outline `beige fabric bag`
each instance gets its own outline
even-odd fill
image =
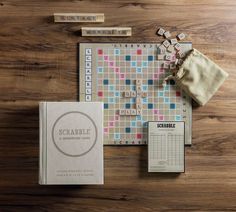
[[[183,63],[179,68],[176,73],[174,79],[179,86],[201,106],[205,105],[209,100],[215,93],[223,83],[228,76],[228,74],[212,61],[196,49],[193,49],[186,58]]]

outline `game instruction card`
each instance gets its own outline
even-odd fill
[[[158,122],[152,121],[154,122],[148,122],[148,172],[184,172],[185,168],[184,155],[184,146],[185,140],[184,142],[185,135],[184,137],[185,129],[185,123],[182,121],[178,122],[170,121]]]

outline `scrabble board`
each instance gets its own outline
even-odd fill
[[[191,144],[192,112],[191,99],[177,86],[173,80],[169,81],[166,86],[162,85],[164,78],[171,74],[171,70],[163,68],[164,60],[157,60],[157,49],[160,43],[79,43],[79,76],[80,80],[79,85],[80,97],[80,101],[100,101],[104,103],[104,145],[138,145],[147,144],[147,121],[185,121],[185,144]],[[192,49],[191,43],[181,43],[182,50],[186,52]],[[175,55],[173,54],[170,60],[175,60]],[[140,107],[137,111],[137,106]]]

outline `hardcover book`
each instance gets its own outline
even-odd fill
[[[99,102],[41,102],[39,106],[40,114],[40,163],[39,184],[103,184],[103,104]]]

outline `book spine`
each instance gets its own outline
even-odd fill
[[[40,143],[39,154],[39,168],[40,166],[39,175],[39,184],[46,184],[46,177],[47,161],[47,157],[46,153],[47,153],[46,149],[47,141],[47,103],[45,102],[40,102],[39,105],[39,116],[40,138],[39,145]]]

